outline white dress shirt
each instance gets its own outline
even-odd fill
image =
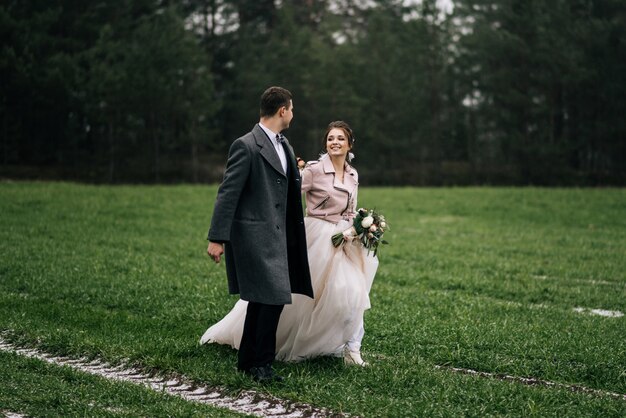
[[[269,138],[277,153],[280,160],[285,174],[287,173],[287,157],[284,148],[281,143],[276,140],[277,133],[275,133],[261,123],[259,121],[259,125],[264,131]]]

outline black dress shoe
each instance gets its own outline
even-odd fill
[[[260,383],[283,382],[284,378],[274,372],[269,364],[268,365],[255,367],[251,367],[246,373],[250,375],[254,380]]]
[[[266,374],[266,371],[264,367],[251,367],[246,373],[250,375],[254,381],[261,383],[268,383],[271,379],[271,377]]]
[[[271,366],[272,365],[267,365],[266,364],[265,369],[266,376],[269,376],[272,382],[283,382],[285,379],[281,376],[275,373]]]

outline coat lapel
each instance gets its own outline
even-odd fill
[[[357,183],[354,176],[354,171],[348,163],[345,167],[344,178],[344,182],[342,183],[334,176],[335,170],[332,164],[331,158],[327,154],[322,162],[325,174],[333,173],[333,188],[347,192],[351,194],[357,186]]]
[[[287,153],[287,162],[289,169],[289,173],[299,173],[294,152],[287,138],[285,138],[285,144],[286,146],[284,147]],[[299,175],[296,177],[299,178]]]
[[[348,164],[345,169],[344,178],[344,182],[342,186],[352,194],[356,188],[358,184],[357,180],[356,179],[354,169]]]
[[[270,140],[265,133],[257,123],[252,131],[255,138],[256,143],[260,148],[260,153],[263,158],[280,174],[284,177],[286,176],[283,170],[282,165],[278,156]]]

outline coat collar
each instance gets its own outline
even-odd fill
[[[357,182],[355,178],[355,174],[354,170],[351,165],[346,163],[344,166],[344,182],[342,183],[334,176],[335,170],[330,157],[325,153],[320,159],[322,163],[323,167],[325,173],[328,174],[332,173],[334,179],[333,184],[334,188],[345,191],[352,192],[356,186]]]
[[[256,144],[260,147],[260,153],[263,158],[280,174],[285,177],[286,176],[283,170],[282,165],[276,151],[272,145],[271,141],[266,134],[259,124],[255,124],[254,128],[252,129],[252,133],[255,139]],[[290,159],[288,158],[288,164]]]

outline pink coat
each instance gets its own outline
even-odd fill
[[[329,156],[325,154],[317,161],[308,162],[302,173],[302,190],[305,194],[307,216],[317,217],[336,224],[343,219],[351,221],[356,213],[356,207],[358,187],[358,174],[356,170],[346,163],[343,184],[335,176],[335,171]]]

